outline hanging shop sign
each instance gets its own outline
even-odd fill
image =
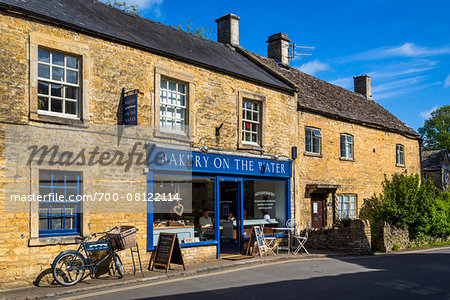
[[[125,95],[123,98],[123,121],[125,126],[134,126],[138,125],[138,93],[131,93],[133,94]]]

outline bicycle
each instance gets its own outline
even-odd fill
[[[93,278],[98,270],[98,266],[112,256],[112,260],[120,278],[124,277],[124,268],[120,257],[114,248],[111,243],[111,239],[105,236],[107,232],[99,232],[82,238],[78,238],[80,241],[80,245],[77,250],[67,250],[60,253],[54,260],[52,264],[52,271],[55,281],[64,286],[71,286],[76,284],[82,280],[87,269],[89,271],[89,275]],[[97,262],[94,262],[88,254],[99,251],[107,251],[107,255]],[[99,235],[104,235],[107,239],[93,241],[89,241]],[[85,256],[81,253],[84,249]]]

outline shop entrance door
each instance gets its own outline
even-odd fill
[[[242,216],[242,195],[241,197],[242,189],[242,179],[221,177],[223,178],[219,178],[219,206],[220,228],[220,253],[237,254],[241,253],[243,241],[242,236],[242,224],[241,220]]]

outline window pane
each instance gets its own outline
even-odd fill
[[[50,222],[49,221],[49,217],[39,217],[39,230],[50,230],[49,226]]]
[[[315,137],[313,139],[313,152],[316,153],[320,153],[320,139]]]
[[[171,117],[171,118],[175,117],[175,108],[173,106],[169,106],[167,107],[167,111],[166,115],[167,117]]]
[[[163,89],[167,89],[167,80],[161,79],[161,81],[160,88]]]
[[[50,67],[46,65],[39,64],[38,67],[38,77],[48,79],[50,79]]]
[[[178,102],[177,104],[181,106],[185,106],[185,96],[183,95],[178,95]]]
[[[51,85],[51,95],[53,96],[62,97],[62,85],[52,84]]]
[[[353,158],[353,145],[351,144],[347,144],[347,158]]]
[[[78,72],[69,70],[67,70],[66,73],[66,80],[68,83],[77,84],[78,84]]]
[[[70,68],[77,69],[78,69],[78,59],[74,57],[66,56],[66,66]]]
[[[52,222],[51,229],[54,230],[59,230],[63,229],[63,217],[52,217]]]
[[[64,79],[64,69],[59,68],[55,67],[52,67],[52,80],[59,81],[63,81]]]
[[[65,220],[65,229],[69,230],[76,229],[76,221],[75,223],[76,217],[74,216],[69,216],[71,217],[66,217]]]
[[[65,104],[65,113],[70,114],[76,115],[77,113],[77,102],[67,101],[66,99]]]
[[[176,91],[176,84],[175,82],[169,81],[169,90],[172,91]]]
[[[253,112],[253,120],[257,122],[258,122],[258,113],[257,112]]]
[[[38,52],[38,61],[43,62],[49,63],[50,61],[50,53],[48,51],[39,49]]]
[[[38,109],[41,110],[49,110],[48,103],[49,99],[47,97],[43,97],[39,96],[38,99]]]
[[[52,99],[51,102],[51,111],[56,112],[62,112],[62,100],[56,99]]]
[[[56,53],[52,53],[52,64],[63,66],[64,66],[64,55],[63,55]]]
[[[349,143],[353,143],[353,137],[351,136],[347,136],[347,142]]]
[[[305,151],[307,152],[311,152],[312,148],[311,150],[311,130],[309,129],[305,129]]]
[[[343,135],[341,135],[340,141],[341,157],[346,157],[345,139],[345,136]]]
[[[183,84],[179,84],[178,87],[178,92],[184,94],[185,92],[185,86]]]
[[[49,93],[49,84],[45,82],[39,81],[38,82],[38,94],[43,94],[48,95]]]
[[[78,100],[78,88],[74,87],[66,86],[65,89],[65,96],[66,98]]]

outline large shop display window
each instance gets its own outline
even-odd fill
[[[215,191],[214,178],[193,177],[171,176],[154,176],[153,183],[153,193],[154,197],[164,195],[178,195],[181,199],[178,203],[183,204],[180,207],[175,201],[164,203],[160,202],[158,203],[154,202],[153,227],[153,245],[156,246],[160,232],[168,232],[177,233],[179,239],[182,244],[203,242],[215,240],[214,218],[215,206],[214,208]],[[166,204],[166,209],[162,206]]]
[[[264,232],[267,234],[274,234],[273,227],[285,227],[286,219],[286,181],[244,180],[243,189],[244,198],[243,201],[243,207],[244,231],[251,231],[251,226],[258,225],[264,226]]]

